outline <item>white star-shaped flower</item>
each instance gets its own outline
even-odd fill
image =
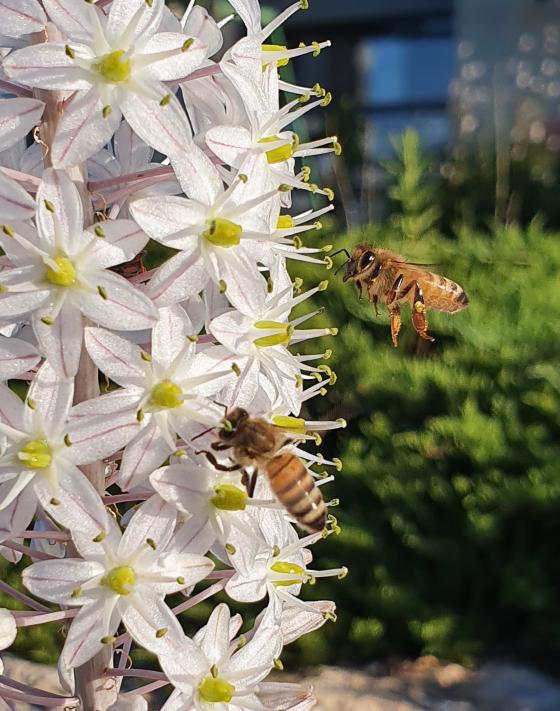
[[[73,540],[82,558],[42,561],[26,568],[23,574],[23,583],[33,594],[57,604],[81,607],[70,627],[59,663],[70,669],[80,666],[97,654],[105,644],[111,644],[121,620],[138,644],[155,653],[163,653],[173,641],[182,639],[183,633],[180,624],[164,601],[165,596],[190,587],[207,576],[215,566],[209,559],[196,555],[176,553],[173,541],[176,510],[155,496],[143,504],[134,515],[122,535],[112,516],[107,515],[100,499],[96,508],[99,517],[105,514],[105,531],[92,539],[82,533],[79,527],[72,530]]]
[[[36,228],[20,221],[2,225],[2,246],[15,267],[0,272],[0,309],[5,317],[32,315],[33,328],[42,351],[47,354],[53,367],[65,377],[71,377],[77,372],[82,340],[82,313],[95,323],[122,330],[138,330],[149,328],[155,323],[157,311],[150,299],[108,268],[132,259],[146,244],[147,236],[130,220],[107,221],[93,226],[84,231],[82,205],[77,188],[63,171],[47,169],[37,194]]]
[[[64,0],[45,0],[45,6],[52,20],[67,38],[67,42],[48,42],[16,50],[4,61],[3,68],[10,78],[26,86],[76,92],[66,108],[58,126],[50,153],[54,167],[69,167],[87,159],[108,142],[120,123],[122,115],[141,138],[158,150],[169,155],[185,145],[191,135],[189,124],[177,99],[164,83],[186,77],[204,61],[207,49],[203,43],[180,32],[158,32],[165,10],[164,0],[113,0],[107,15],[94,4]]]

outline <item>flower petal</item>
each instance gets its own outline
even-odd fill
[[[130,261],[142,250],[148,241],[148,236],[131,220],[120,219],[122,220],[109,220],[100,225],[103,232],[103,238],[96,237],[95,248],[88,254],[92,264],[100,268],[109,267]],[[94,235],[92,227],[90,234]]]
[[[211,151],[228,165],[236,167],[240,167],[248,153],[252,149],[253,142],[250,131],[244,127],[240,126],[215,126],[206,133],[205,139]]]
[[[20,493],[8,506],[0,510],[0,542],[12,538],[26,530],[36,512],[37,504],[37,499],[32,486],[24,488]],[[4,497],[4,493],[9,488],[9,484],[0,486],[0,502]]]
[[[121,113],[117,106],[111,106],[112,111],[105,117],[101,100],[97,90],[94,86],[89,91],[77,93],[70,101],[58,125],[51,151],[51,159],[54,167],[65,168],[81,163],[101,149],[111,138],[120,123]]]
[[[210,160],[196,144],[190,143],[185,149],[170,155],[172,164],[183,190],[190,198],[208,206],[212,205],[223,192],[223,182],[217,170]]]
[[[159,196],[134,200],[130,205],[130,210],[134,219],[151,238],[167,246],[177,249],[192,250],[192,245],[197,243],[197,236],[201,226],[205,224],[206,215],[199,205],[183,197],[173,196],[163,198]]]
[[[24,422],[27,430],[31,430],[38,416],[42,422],[45,433],[49,439],[55,439],[61,436],[61,432],[67,420],[72,403],[74,391],[74,378],[62,378],[54,369],[49,361],[45,361],[38,371],[31,385],[27,394],[28,401],[34,401],[34,408],[24,408]]]
[[[149,474],[162,464],[172,451],[158,429],[154,418],[132,441],[125,449],[119,471],[118,484],[124,492],[145,482]]]
[[[144,363],[141,356],[142,352],[141,348],[137,345],[124,338],[104,329],[88,327],[85,330],[85,344],[89,354],[100,370],[112,380],[122,386],[143,386],[146,378]]]
[[[186,50],[182,51],[185,41],[185,34],[170,32],[159,32],[150,38],[142,48],[140,61],[144,62],[150,60],[150,54],[165,52],[171,53],[176,50],[174,55],[159,61],[153,61],[143,70],[142,75],[160,81],[168,81],[179,80],[187,77],[206,60],[207,46],[197,38],[192,38],[192,43]]]
[[[50,18],[64,34],[70,39],[82,41],[91,40],[91,28],[90,11],[85,3],[75,2],[75,0],[43,0],[44,6]]]
[[[160,551],[164,549],[170,541],[174,531],[177,513],[175,507],[171,506],[158,495],[154,495],[141,506],[132,517],[121,540],[117,553],[118,557],[122,559],[132,557],[139,548],[145,546],[147,539],[151,539]]]
[[[43,353],[49,353],[49,360],[55,371],[65,378],[73,377],[77,373],[81,349],[83,325],[81,313],[69,303],[64,303],[57,317],[52,325],[48,325],[41,321],[41,317],[48,316],[48,311],[44,312],[40,311],[33,314],[33,328]]]
[[[156,272],[149,283],[148,293],[154,302],[160,307],[171,305],[186,300],[195,296],[205,287],[208,282],[209,278],[196,243],[190,251],[185,250],[168,259]]]
[[[57,482],[53,483],[44,476],[36,476],[34,482],[35,491],[44,509],[56,520],[70,530],[78,529],[83,536],[87,536],[92,539],[106,531],[106,511],[99,494],[83,473],[75,466],[69,463],[62,465],[59,461],[57,469]]]
[[[60,604],[72,606],[81,605],[91,602],[91,598],[84,596],[76,596],[73,592],[87,581],[103,574],[105,570],[102,564],[98,562],[76,559],[70,559],[41,561],[33,564],[24,570],[22,574],[22,582],[31,593],[43,599]]]
[[[0,211],[3,223],[11,221],[23,221],[31,219],[35,213],[35,202],[27,192],[16,182],[10,179],[0,170]]]
[[[27,34],[39,32],[44,29],[47,19],[39,3],[35,0],[2,0],[2,34],[11,37],[17,38]]]
[[[117,596],[101,594],[94,601],[82,607],[74,619],[68,631],[66,641],[60,659],[60,664],[67,668],[74,668],[82,665],[97,654],[104,646],[100,639],[115,633],[120,619],[116,606]]]
[[[226,654],[230,645],[230,640],[229,629],[231,616],[229,608],[225,603],[221,603],[213,610],[207,623],[201,643],[201,648],[207,659],[212,664],[217,664]]]
[[[139,38],[151,35],[161,23],[164,4],[163,0],[155,0],[149,3],[144,0],[113,0],[110,11],[107,24],[107,38],[111,44],[115,46],[120,45],[123,34],[127,32],[128,46],[121,47],[126,50]],[[131,29],[131,19],[136,17],[138,10],[140,15],[134,27],[134,32],[128,35]]]
[[[153,593],[149,588],[142,586],[139,591],[128,595],[126,609],[123,609],[123,623],[128,631],[139,645],[163,658],[173,658],[184,662],[188,658],[188,666],[182,669],[188,669],[188,673],[196,674],[203,663],[201,659],[202,655],[194,643],[185,636],[180,624],[169,608],[161,598]],[[163,629],[167,630],[165,634],[158,636],[158,631]],[[123,608],[126,602],[122,601]],[[185,657],[188,652],[189,656]]]
[[[40,356],[35,347],[26,341],[16,338],[9,338],[4,336],[0,336],[0,380],[7,380],[18,376],[32,369],[40,361]]]
[[[120,104],[120,108],[125,118],[136,134],[148,144],[160,152],[171,157],[184,151],[190,144],[192,132],[184,111],[176,97],[168,91],[165,86],[151,83],[150,87],[158,90],[158,99],[150,98],[143,93],[135,92],[131,90],[124,92]]]
[[[152,332],[152,357],[162,366],[167,369],[188,344],[187,337],[194,335],[193,329],[189,318],[181,306],[177,305],[170,307],[159,308],[159,319]],[[191,359],[194,354],[194,343],[193,345]]]
[[[12,79],[25,86],[36,87],[53,90],[73,90],[81,91],[90,89],[92,85],[91,75],[76,64],[68,55],[64,44],[60,43],[47,42],[40,44],[34,44],[11,53],[3,62],[3,67],[7,75]],[[79,50],[84,50],[88,54],[87,48],[83,45]]]
[[[103,296],[99,292],[94,294],[87,292],[80,293],[80,299],[84,313],[94,322],[106,327],[125,331],[132,330],[140,330],[152,327],[157,319],[157,309],[149,298],[122,277],[106,270],[96,272],[92,279],[92,285],[96,290],[100,288],[104,290]]]
[[[18,141],[26,136],[39,121],[42,115],[45,106],[44,102],[30,98],[11,98],[0,101],[0,151],[3,151],[12,146]]]
[[[57,248],[74,255],[76,248],[72,249],[73,244],[83,231],[83,216],[82,203],[77,188],[65,171],[48,168],[43,172],[43,179],[37,193],[37,223],[40,236],[47,241],[53,252]],[[50,203],[49,209],[45,208],[45,203]]]

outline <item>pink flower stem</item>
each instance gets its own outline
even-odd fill
[[[0,90],[14,95],[16,96],[29,98],[33,96],[33,94],[31,91],[10,82],[4,80],[0,80]]]
[[[36,601],[30,597],[12,587],[3,581],[0,581],[0,590],[22,603],[35,610],[41,612],[50,612],[50,608]]]
[[[107,505],[129,502],[144,501],[150,498],[154,494],[147,493],[143,494],[127,494],[109,495],[103,497],[103,502]]]
[[[222,581],[217,583],[202,591],[185,602],[171,609],[176,616],[177,615],[193,607],[197,604],[220,592],[226,586],[226,581]]]
[[[214,579],[223,580],[223,579],[227,580],[233,576],[235,571],[233,570],[215,571],[211,572],[207,577],[207,579]]]
[[[167,677],[164,673],[152,670],[144,669],[132,669],[112,668],[108,668],[107,671],[108,676],[133,677],[138,677],[162,681],[167,681]]]
[[[124,184],[129,184],[134,181],[149,179],[162,176],[169,177],[174,177],[174,172],[171,166],[162,166],[161,168],[151,169],[100,180],[96,181],[89,181],[88,188],[93,192]]]
[[[16,611],[12,613],[16,619],[17,627],[27,627],[62,620],[71,619],[77,615],[79,608],[72,608],[70,609],[61,611],[45,613],[24,613]]]
[[[2,166],[1,169],[4,174],[18,182],[23,184],[31,190],[35,191],[40,184],[41,183],[41,179],[34,176],[17,170]]]
[[[55,559],[56,557],[40,551],[30,549],[30,548],[20,544],[10,541],[3,541],[2,545],[10,549],[15,551],[20,552],[34,559],[41,560],[48,560]]]
[[[214,75],[223,73],[219,64],[215,64],[210,66],[199,69],[193,72],[183,79],[175,80],[165,83],[172,84],[176,84]]]
[[[60,541],[66,541],[70,540],[70,534],[60,531],[30,531],[26,530],[20,534],[15,535],[14,538],[37,539],[44,539]]]
[[[79,702],[77,698],[73,697],[66,697],[56,694],[48,693],[4,676],[0,674],[0,697],[11,699],[41,706],[54,708],[77,706]]]
[[[137,688],[137,689],[127,692],[122,693],[120,697],[124,699],[132,697],[136,695],[143,695],[149,693],[162,687],[170,683],[168,681],[156,681],[154,682]]]

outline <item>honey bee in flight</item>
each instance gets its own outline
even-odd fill
[[[398,336],[401,326],[400,307],[402,303],[410,303],[412,307],[412,324],[419,336],[428,342],[435,339],[428,334],[427,308],[448,313],[454,313],[468,306],[468,297],[462,288],[450,279],[428,271],[420,265],[407,262],[405,258],[391,251],[365,244],[357,244],[350,255],[344,249],[348,258],[343,281],[356,282],[361,299],[364,290],[378,315],[377,305],[380,302],[386,305],[391,318],[391,336],[394,347],[398,346]]]
[[[233,471],[250,465],[256,468],[248,493],[252,496],[257,472],[263,470],[276,497],[296,521],[301,528],[310,532],[321,532],[326,524],[326,507],[321,492],[314,479],[302,461],[294,453],[280,451],[291,441],[281,429],[261,418],[250,416],[246,410],[237,407],[227,414],[223,426],[218,432],[219,441],[215,442],[210,445],[214,451],[232,450],[231,457],[235,464],[231,466],[221,465],[212,453],[207,451],[201,451],[217,469],[223,471]]]

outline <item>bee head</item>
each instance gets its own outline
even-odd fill
[[[343,281],[357,281],[363,279],[375,279],[379,274],[381,267],[380,263],[376,263],[376,249],[371,245],[360,244],[355,247],[347,263]]]
[[[221,440],[226,440],[226,441],[232,438],[238,430],[239,426],[249,418],[249,413],[242,408],[236,407],[229,413],[227,413],[222,422],[222,427],[218,433]]]

